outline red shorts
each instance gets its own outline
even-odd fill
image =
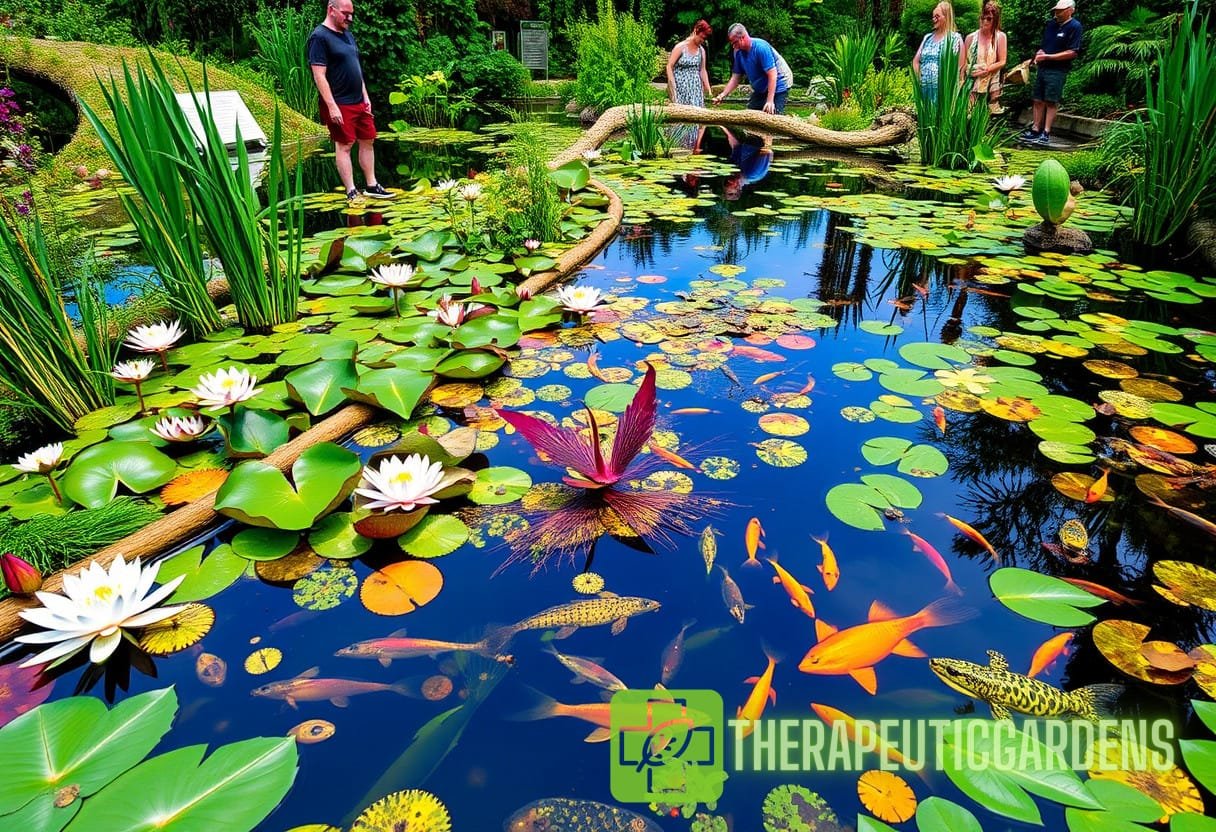
[[[327,108],[322,101],[319,106],[321,123],[327,127],[332,140],[337,144],[352,144],[357,140],[374,140],[377,135],[375,124],[368,104],[361,102],[354,104],[338,104],[343,120],[341,124],[331,122]]]

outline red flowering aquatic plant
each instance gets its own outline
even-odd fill
[[[591,407],[586,407],[587,429],[557,427],[537,417],[496,409],[497,414],[516,429],[544,461],[565,468],[564,484],[542,484],[523,500],[528,527],[508,539],[513,553],[506,563],[529,560],[537,570],[553,557],[567,557],[573,560],[580,551],[588,550],[604,534],[633,542],[669,541],[671,532],[692,534],[691,523],[717,502],[681,492],[642,490],[635,481],[662,461],[655,457],[638,457],[652,438],[657,420],[656,371],[648,364],[641,386],[618,420],[608,455],[603,452],[600,426]]]

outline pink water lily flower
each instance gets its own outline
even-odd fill
[[[454,302],[450,295],[445,295],[439,300],[437,308],[428,312],[428,316],[434,318],[439,322],[454,328],[459,326],[466,321],[479,316],[493,313],[493,308],[480,304]]]

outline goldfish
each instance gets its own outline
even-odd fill
[[[598,664],[593,660],[561,653],[550,643],[545,651],[552,654],[560,663],[574,674],[573,685],[588,682],[605,690],[611,691],[626,690],[626,685],[616,676]]]
[[[679,408],[671,411],[671,415],[703,415],[720,413],[717,411],[702,407],[687,407],[683,408]]]
[[[758,518],[754,517],[749,520],[745,533],[745,546],[748,556],[743,565],[750,566],[760,567],[761,565],[755,556],[758,548],[765,548],[765,544],[759,539],[763,536],[764,531]]]
[[[754,385],[760,385],[773,380],[784,374],[785,371],[777,371],[758,376],[753,382]]]
[[[939,405],[933,409],[933,418],[936,426],[942,435],[945,435],[947,431],[947,423],[944,409]]]
[[[828,591],[832,591],[836,586],[840,576],[837,559],[828,542],[828,538],[826,534],[823,538],[811,536],[821,546],[822,562],[817,568],[821,575]]]
[[[1075,635],[1071,632],[1066,632],[1049,639],[1037,648],[1032,658],[1030,668],[1026,675],[1032,678],[1050,667],[1060,656],[1068,654],[1068,646]]]
[[[695,619],[684,622],[679,632],[663,651],[661,659],[661,684],[668,685],[682,664],[685,648],[684,636],[687,630],[696,623]]]
[[[812,590],[798,582],[790,573],[780,566],[775,557],[765,559],[773,566],[776,573],[773,579],[773,583],[781,585],[789,597],[793,606],[811,618],[815,618],[816,614],[814,607],[809,597]]]
[[[738,585],[732,579],[724,566],[718,565],[723,574],[722,585],[722,596],[729,612],[739,623],[743,623],[746,610],[754,607],[745,603]]]
[[[830,727],[838,724],[842,725],[845,736],[852,741],[885,757],[895,763],[919,770],[920,766],[908,760],[895,746],[884,743],[873,727],[873,723],[866,721],[859,723],[852,717],[844,712],[829,706],[811,703],[810,707],[820,719]]]
[[[753,688],[744,704],[737,708],[736,719],[747,721],[742,730],[742,736],[746,737],[755,730],[755,723],[762,715],[767,704],[770,700],[776,705],[776,694],[772,687],[772,681],[777,659],[766,652],[767,666],[762,675],[750,677],[744,680],[744,684],[753,684]]]
[[[520,808],[506,820],[504,826],[505,832],[663,832],[654,822],[642,816],[623,808],[587,800],[578,800],[558,797],[539,800]]]
[[[988,703],[995,719],[1010,719],[1010,710],[1039,717],[1075,715],[1093,722],[1108,717],[1113,704],[1124,691],[1121,685],[1098,684],[1067,692],[1027,676],[1010,671],[1007,659],[998,652],[989,650],[989,665],[985,666],[957,659],[935,658],[929,661],[930,669],[949,687],[965,695]]]
[[[903,532],[913,540],[914,549],[920,551],[947,579],[945,589],[959,595],[963,594],[962,590],[953,580],[952,574],[945,560],[937,549],[925,539],[905,528]]]
[[[563,639],[574,633],[578,628],[612,623],[611,633],[616,635],[623,631],[629,618],[659,609],[661,604],[654,600],[638,597],[622,597],[610,592],[601,592],[599,597],[574,601],[551,607],[488,635],[486,641],[492,644],[504,644],[520,631],[559,627],[554,638]]]
[[[736,385],[742,386],[740,381],[737,376],[728,366],[724,364],[720,368],[724,375],[732,382]]]
[[[809,395],[814,389],[816,381],[812,376],[808,374],[807,383],[798,391],[798,395]]]
[[[716,536],[716,531],[711,525],[707,525],[700,535],[699,542],[699,548],[705,563],[707,575],[711,574],[717,551]]]
[[[1109,469],[1103,469],[1102,473],[1088,488],[1084,497],[1084,503],[1089,504],[1099,501],[1106,494],[1108,486]]]
[[[344,708],[348,706],[350,696],[381,691],[391,691],[403,696],[410,696],[409,686],[403,682],[390,684],[333,678],[316,678],[320,667],[313,667],[291,679],[269,683],[253,690],[251,696],[285,700],[292,708],[297,708],[297,701],[330,701],[334,706]]]
[[[963,534],[978,544],[992,555],[994,561],[999,565],[1002,560],[994,548],[981,533],[967,523],[957,519],[947,514],[941,515]]]
[[[1187,510],[1173,506],[1165,502],[1155,495],[1150,495],[1150,501],[1154,504],[1165,509],[1178,518],[1204,531],[1210,535],[1216,536],[1216,524],[1202,517]]]
[[[680,468],[695,470],[699,470],[698,466],[691,463],[682,457],[651,442],[648,446],[650,450],[662,459]]]
[[[971,293],[975,293],[987,296],[1007,298],[1011,296],[1007,293],[1003,293],[988,289],[973,287],[965,287],[965,291]]]
[[[924,628],[947,626],[967,620],[978,614],[974,609],[961,606],[948,599],[939,599],[912,615],[899,617],[877,600],[871,605],[867,622],[840,631],[820,619],[815,620],[818,643],[811,648],[798,665],[798,669],[804,673],[820,675],[849,675],[871,695],[877,691],[877,683],[874,666],[891,654],[913,657],[924,657],[925,653],[906,639],[912,634]]]
[[[735,344],[732,349],[733,353],[749,358],[760,363],[771,362],[782,362],[787,361],[785,357],[777,353],[749,345],[739,344]]]
[[[575,718],[599,726],[584,738],[584,742],[594,743],[607,741],[610,737],[610,702],[601,702],[582,704],[568,704],[562,703],[534,689],[530,689],[537,702],[533,706],[508,718],[515,721],[532,721],[559,716]]]
[[[1117,604],[1138,605],[1143,602],[1131,598],[1116,591],[1096,583],[1082,579],[1063,577],[1061,579],[1106,600]]]
[[[586,364],[592,376],[607,383],[608,379],[602,373],[598,366],[598,351],[592,350],[587,357]]]
[[[394,659],[405,659],[425,656],[434,657],[442,653],[463,651],[475,653],[509,664],[514,663],[510,655],[500,655],[487,644],[486,640],[475,642],[453,642],[420,638],[406,638],[406,629],[400,629],[385,637],[358,642],[335,652],[337,657],[376,659],[382,667],[389,667]]]

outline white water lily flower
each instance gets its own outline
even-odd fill
[[[522,246],[530,253],[534,252],[541,246],[541,242],[538,240],[529,238],[523,241]]]
[[[601,157],[601,151],[597,149],[590,149],[583,152],[582,156],[585,161],[590,162],[597,160]]]
[[[403,460],[394,455],[382,462],[378,471],[370,465],[364,468],[362,486],[354,492],[373,500],[364,507],[372,509],[411,511],[420,505],[434,504],[439,501],[430,496],[441,488],[443,477],[443,467],[441,462],[431,462],[427,455],[411,454]]]
[[[184,333],[179,321],[175,320],[171,323],[160,323],[149,325],[136,326],[130,330],[125,340],[126,345],[140,352],[163,352],[167,350],[183,337]]]
[[[467,201],[472,202],[476,200],[481,196],[482,190],[482,186],[475,182],[460,187],[459,192],[460,196]]]
[[[259,393],[261,389],[255,389],[257,377],[242,369],[233,367],[200,376],[198,385],[190,391],[198,397],[203,407],[212,408],[231,407],[237,403],[245,401]]]
[[[59,463],[62,457],[64,449],[63,443],[52,443],[39,448],[34,451],[19,457],[17,462],[13,464],[14,468],[27,473],[46,474],[53,470]]]
[[[1025,186],[1026,182],[1025,178],[1019,175],[1011,175],[997,178],[993,183],[996,190],[1004,194],[1008,194]]]
[[[935,370],[935,376],[942,385],[948,388],[961,387],[969,393],[979,396],[988,392],[989,385],[995,382],[995,377],[981,373],[977,368],[965,367],[955,370]]]
[[[601,302],[601,293],[599,289],[581,286],[563,286],[556,291],[559,300],[567,311],[583,314],[593,311]]]
[[[450,295],[444,295],[440,300],[436,309],[427,313],[428,316],[451,327],[457,327],[474,314],[486,308],[480,304],[453,302]]]
[[[114,379],[123,383],[134,383],[143,381],[155,370],[156,362],[150,359],[139,359],[130,361],[117,363],[110,373]]]
[[[434,189],[440,193],[446,193],[456,188],[458,183],[452,179],[446,179],[439,182]]]
[[[380,266],[369,275],[369,279],[375,283],[396,289],[406,288],[414,278],[415,274],[414,268],[408,264],[402,263],[391,263]]]
[[[36,596],[44,607],[19,612],[20,616],[46,631],[17,637],[17,642],[54,645],[22,663],[21,668],[53,662],[56,666],[88,646],[90,661],[99,665],[112,655],[128,629],[145,627],[171,617],[184,609],[184,605],[155,608],[177,588],[186,576],[180,576],[151,592],[160,564],[142,568],[138,557],[128,564],[120,554],[114,559],[108,571],[95,561],[76,575],[65,575],[63,581],[64,595],[37,591]]]
[[[204,417],[195,415],[186,417],[167,417],[159,419],[151,429],[154,434],[163,439],[173,442],[185,442],[195,440],[209,431],[210,425]]]

